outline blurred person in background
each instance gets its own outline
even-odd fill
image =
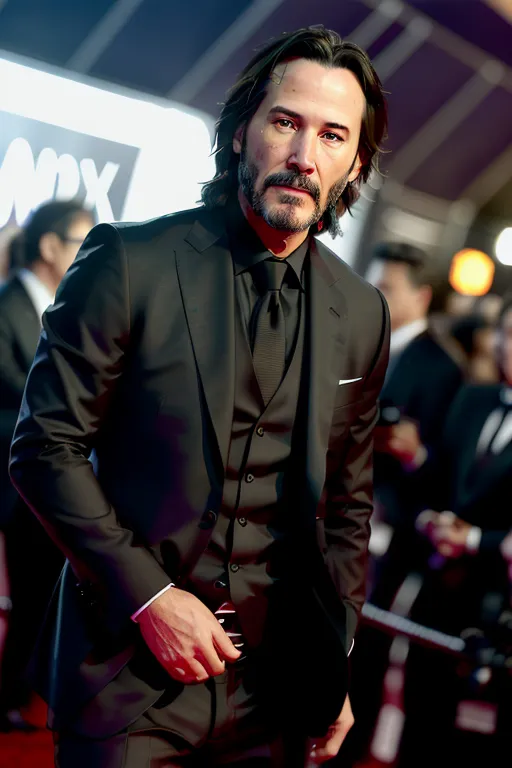
[[[504,301],[498,321],[496,355],[502,383],[489,386],[469,386],[462,389],[451,408],[438,451],[418,473],[431,507],[418,517],[418,527],[435,550],[420,595],[413,608],[412,617],[423,624],[456,636],[470,627],[485,631],[496,624],[511,599],[506,565],[499,553],[512,526],[512,511],[509,500],[512,493],[512,295]],[[412,648],[406,678],[406,720],[399,765],[405,768],[435,766],[450,768],[454,765],[480,766],[485,758],[492,765],[502,765],[511,724],[502,721],[512,694],[512,688],[490,682],[486,701],[479,704],[478,690],[471,690],[468,680],[457,674],[457,665],[452,658]],[[461,735],[464,729],[470,734],[465,738]]]
[[[6,472],[2,480],[0,476],[0,698],[2,685],[2,669],[8,626],[8,619],[12,605],[7,563],[7,557],[4,533],[1,528],[1,523],[3,519],[2,510],[9,506],[6,497],[15,495],[14,489],[8,481]],[[20,265],[22,231],[16,226],[6,226],[0,233],[0,288]],[[8,451],[12,434],[12,418],[4,413],[0,406],[0,463],[7,460],[6,450]],[[0,730],[5,726],[6,720],[0,704]]]
[[[414,533],[414,513],[418,504],[414,484],[409,482],[410,471],[425,461],[428,452],[435,452],[449,408],[462,383],[463,372],[428,326],[428,318],[435,279],[433,265],[425,252],[407,243],[383,243],[376,246],[368,273],[369,280],[385,295],[390,311],[391,324],[390,361],[381,397],[381,417],[375,433],[375,488],[379,520],[392,527],[392,537],[390,546],[375,574],[376,583],[371,600],[387,609],[396,590],[407,573],[416,566],[410,540]]]
[[[19,490],[69,559],[38,650],[38,683],[50,703],[50,725],[56,732],[56,760],[60,768],[220,765],[302,766],[309,750],[316,765],[337,753],[353,720],[347,690],[347,661],[364,595],[372,493],[373,430],[388,357],[389,319],[383,297],[312,236],[320,231],[339,232],[339,218],[355,200],[376,159],[388,119],[381,85],[364,51],[321,26],[278,36],[254,56],[228,95],[217,124],[216,176],[202,188],[203,207],[141,224],[102,225],[92,231],[43,320],[44,334],[29,378],[12,448],[11,474]],[[87,458],[95,449],[96,475]]]
[[[11,595],[0,595],[5,601],[3,616],[8,623],[7,641],[0,677],[0,730],[28,727],[19,711],[28,700],[28,689],[24,681],[24,669],[29,660],[30,650],[63,562],[63,557],[18,497],[8,477],[9,450],[28,372],[32,363],[40,334],[42,314],[53,301],[59,283],[74,259],[82,242],[94,223],[90,213],[77,203],[66,201],[47,202],[33,212],[20,232],[15,234],[9,248],[10,278],[0,289],[0,527],[5,537],[5,548],[0,553],[0,568],[5,591],[10,584]],[[9,616],[7,610],[12,604],[12,610]]]
[[[473,296],[462,294],[456,291],[451,291],[448,295],[446,301],[446,312],[449,318],[458,318],[470,315],[473,311],[475,303],[475,297]]]
[[[9,279],[13,264],[13,258],[17,252],[16,242],[19,242],[20,228],[16,225],[9,225],[0,230],[0,287]]]
[[[476,298],[473,309],[474,313],[482,317],[494,327],[499,319],[503,303],[503,297],[497,294],[492,293],[488,293]]]
[[[450,335],[461,351],[463,362],[464,378],[468,383],[483,384],[497,383],[499,379],[499,373],[495,358],[494,349],[495,322],[488,319],[480,314],[474,313],[466,317],[458,318],[451,324]]]
[[[430,328],[428,318],[436,275],[428,255],[417,247],[406,243],[391,242],[377,244],[366,276],[384,295],[389,306],[391,321],[390,362],[381,396],[380,417],[375,432],[374,482],[376,506],[372,528],[372,567],[370,579],[369,600],[381,608],[389,609],[399,588],[408,574],[425,567],[427,547],[413,525],[422,500],[414,476],[414,469],[425,461],[428,453],[435,452],[448,410],[462,382],[462,371]],[[366,751],[381,704],[382,684],[388,664],[390,639],[374,629],[362,627],[353,655],[353,704],[356,723],[347,745],[357,757]]]

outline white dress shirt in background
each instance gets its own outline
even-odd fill
[[[403,351],[412,341],[423,333],[428,329],[428,321],[425,317],[402,326],[394,331],[391,332],[390,339],[390,357],[393,357]]]
[[[22,269],[18,272],[17,276],[22,283],[35,309],[40,321],[43,314],[49,306],[53,304],[55,297],[46,286],[31,270],[26,269]]]

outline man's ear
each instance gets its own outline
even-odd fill
[[[59,246],[61,246],[61,241],[57,234],[53,232],[47,232],[39,239],[39,250],[42,260],[48,264],[53,264],[57,259],[59,251]]]
[[[352,170],[349,175],[348,179],[349,183],[355,181],[361,172],[362,164],[359,153],[358,152],[355,159]]]
[[[424,284],[419,289],[419,294],[422,305],[424,309],[425,313],[427,313],[433,298],[433,290],[430,285]]]
[[[243,138],[245,127],[244,123],[237,128],[234,135],[232,144],[235,154],[240,154],[242,150]]]

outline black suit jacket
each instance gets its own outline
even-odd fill
[[[502,450],[484,463],[477,460],[477,445],[487,418],[495,410],[502,407],[499,385],[485,386],[465,386],[455,400],[447,418],[438,457],[425,467],[422,473],[426,500],[435,509],[449,509],[464,520],[483,529],[481,552],[490,553],[498,557],[499,546],[512,525],[512,515],[507,500],[512,490],[512,442],[508,443]]]
[[[390,403],[399,408],[401,414],[417,423],[422,441],[429,451],[434,452],[441,438],[446,417],[454,398],[461,386],[463,377],[463,372],[428,330],[407,345],[396,361],[390,363],[390,370],[381,394],[382,404]],[[404,471],[398,460],[385,454],[378,454],[375,461],[376,477],[376,492],[385,509],[385,519],[392,525],[408,524],[419,502],[414,481],[410,483],[410,473]]]
[[[508,606],[509,587],[505,562],[499,551],[500,544],[512,527],[512,514],[508,500],[512,491],[512,442],[508,443],[502,451],[483,463],[477,460],[477,446],[484,425],[489,415],[500,406],[499,385],[487,386],[467,386],[460,391],[449,413],[437,455],[418,474],[424,485],[424,494],[427,506],[439,511],[450,510],[463,520],[482,529],[482,538],[478,552],[446,563],[441,570],[426,575],[424,593],[417,608],[420,619],[446,631],[458,633],[467,626],[477,626],[496,621],[498,614]]]
[[[0,524],[4,524],[9,520],[17,495],[9,481],[8,472],[9,450],[22,398],[26,380],[36,350],[41,328],[37,313],[21,281],[15,276],[0,288]]]
[[[232,424],[235,371],[234,339],[235,303],[233,268],[222,212],[198,209],[135,225],[100,225],[90,233],[43,321],[44,330],[29,379],[12,448],[11,474],[15,484],[69,560],[41,647],[59,648],[52,663],[39,662],[40,688],[50,701],[57,727],[72,709],[96,694],[132,658],[140,635],[128,617],[171,580],[181,584],[208,543],[221,498]],[[316,647],[325,649],[325,668],[317,657],[302,696],[317,693],[308,705],[311,720],[326,727],[345,695],[345,679],[324,691],[333,669],[343,677],[343,658],[355,631],[356,615],[362,606],[372,498],[372,432],[388,356],[389,321],[384,299],[319,242],[311,247],[309,326],[310,330],[304,450],[298,465],[296,524],[297,578],[287,610],[299,628],[301,616],[291,614],[291,605],[315,606],[317,625]],[[156,700],[170,680],[161,670],[141,705],[142,710]],[[172,534],[185,526],[190,532],[186,551],[178,551]],[[299,658],[312,635],[298,629],[292,634]],[[117,728],[131,716],[128,711],[119,715]],[[89,457],[94,450],[96,477]]]

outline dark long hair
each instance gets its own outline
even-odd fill
[[[354,204],[359,197],[361,184],[367,181],[370,171],[378,168],[378,159],[387,128],[387,107],[380,81],[366,53],[354,43],[343,41],[337,33],[320,26],[315,26],[284,34],[270,41],[253,57],[229,92],[216,125],[215,144],[216,174],[212,180],[204,184],[201,195],[202,203],[209,208],[224,205],[238,185],[238,171],[239,157],[232,148],[233,137],[239,126],[248,124],[258,109],[265,95],[268,80],[276,65],[292,58],[299,58],[320,63],[324,66],[348,69],[355,75],[363,91],[366,101],[358,150],[362,166],[357,179],[347,185],[338,202],[335,213],[338,218]],[[323,226],[329,230],[334,222],[327,220],[334,214],[327,209],[323,218]]]

